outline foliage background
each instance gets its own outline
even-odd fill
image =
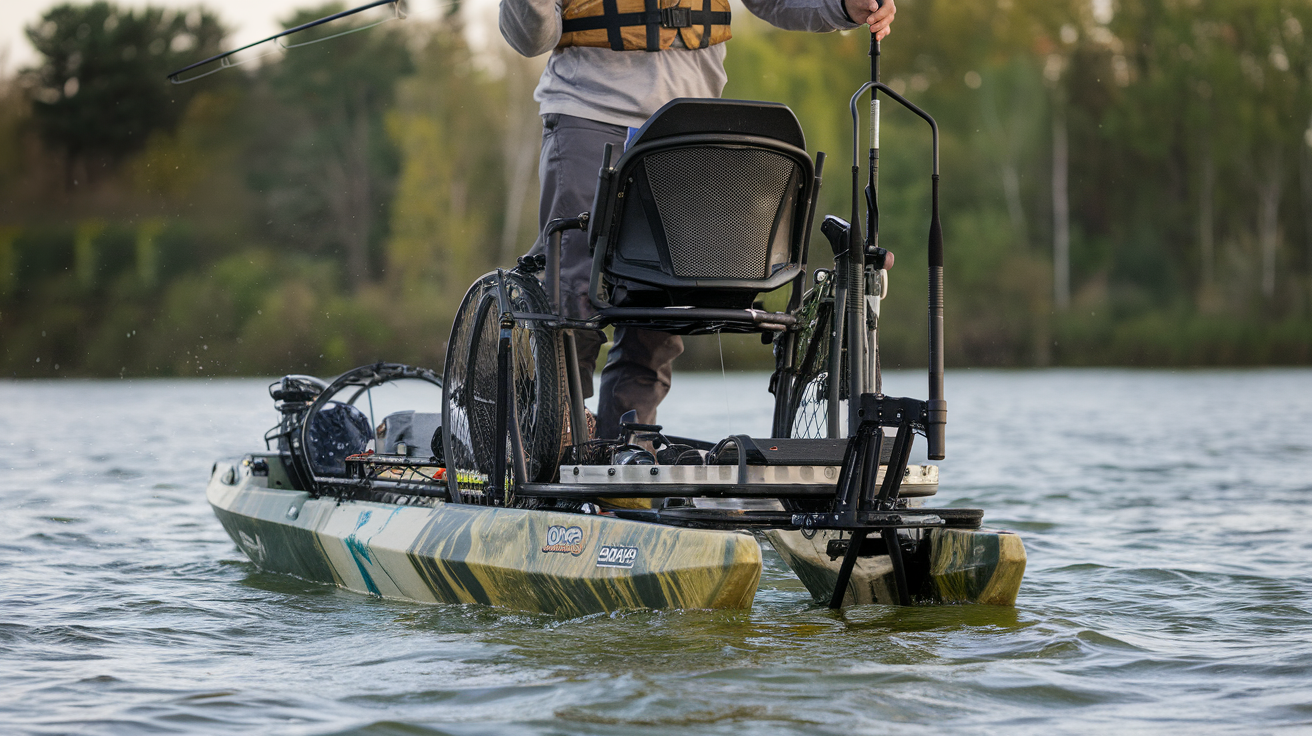
[[[543,61],[518,58],[502,45],[481,54],[470,49],[459,4],[436,23],[390,23],[185,85],[168,85],[164,73],[223,47],[223,20],[214,10],[129,10],[101,3],[56,7],[28,29],[43,59],[38,67],[0,74],[0,372],[16,376],[329,374],[381,358],[440,366],[450,319],[467,283],[492,266],[509,264],[535,238],[539,126],[531,94]],[[1312,2],[1288,0],[901,0],[893,35],[883,44],[885,81],[936,115],[944,134],[942,146],[950,366],[1304,364],[1312,362],[1312,38]],[[743,12],[735,14],[726,97],[785,101],[799,114],[811,149],[830,153],[823,212],[848,213],[849,94],[868,74],[865,32],[813,35],[774,30]],[[885,104],[881,174],[882,244],[898,253],[882,327],[885,366],[917,366],[924,361],[924,244],[928,213],[928,137],[921,123]],[[752,339],[724,338],[723,355],[731,366],[768,366],[769,353]],[[719,368],[721,345],[713,337],[691,340],[682,368]],[[286,19],[289,26],[341,7],[320,5]],[[829,252],[817,231],[813,254]]]

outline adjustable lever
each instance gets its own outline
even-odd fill
[[[636,435],[640,433],[653,434],[659,435],[663,428],[661,425],[645,424],[637,422],[637,414],[636,410],[629,410],[622,415],[620,419],[620,428],[621,430],[620,439],[627,443],[632,443]]]
[[[876,270],[882,270],[891,269],[893,262],[893,256],[891,252],[884,248],[877,245],[879,216],[875,191],[873,187],[868,185],[865,190],[869,220],[870,237],[865,244],[863,250],[866,257],[866,265],[871,266]]]
[[[849,248],[849,235],[851,228],[850,223],[834,215],[827,215],[821,224],[821,230],[829,242],[836,258],[846,254]]]
[[[877,246],[872,247],[867,244],[865,251],[867,264],[877,270],[888,270],[893,267],[894,259],[894,253],[885,248]]]

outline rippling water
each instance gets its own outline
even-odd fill
[[[0,382],[0,530],[0,731],[37,733],[252,732],[286,734],[572,734],[1025,732],[1291,731],[1312,728],[1312,371],[1176,372],[1115,371],[956,372],[949,375],[950,429],[939,502],[984,507],[988,524],[1022,532],[1030,563],[1017,608],[863,606],[834,613],[817,606],[772,552],[751,612],[639,612],[565,620],[471,606],[432,606],[375,599],[256,570],[228,539],[203,498],[212,461],[251,450],[275,417],[261,381]],[[672,432],[708,436],[769,426],[761,376],[680,376],[661,419]],[[894,374],[887,379],[889,393],[924,394],[920,374]]]

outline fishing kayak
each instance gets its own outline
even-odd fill
[[[434,603],[473,603],[570,617],[602,612],[639,609],[747,609],[752,606],[762,570],[761,540],[772,546],[818,602],[827,603],[833,594],[846,546],[841,532],[768,529],[755,532],[696,529],[618,518],[606,512],[587,514],[451,503],[434,496],[390,493],[377,500],[341,499],[296,489],[293,476],[278,453],[259,453],[215,464],[205,495],[219,520],[238,547],[260,568],[379,597]],[[1026,562],[1024,546],[1016,534],[984,529],[928,529],[908,567],[920,602],[1014,605]],[[876,545],[858,558],[841,605],[896,604],[892,559]],[[413,469],[408,478],[424,477],[424,469]]]

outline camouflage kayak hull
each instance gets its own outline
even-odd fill
[[[749,534],[685,529],[599,516],[504,508],[487,508],[425,499],[425,506],[316,498],[295,489],[270,487],[269,478],[250,475],[240,463],[218,464],[207,488],[207,499],[234,542],[261,568],[377,596],[426,602],[486,604],[519,610],[573,616],[627,609],[747,609],[752,605],[761,573],[761,549]]]
[[[1026,565],[1026,553],[1020,537],[1014,533],[981,529],[936,529],[927,529],[916,558],[907,560],[912,596],[923,602],[946,603],[973,603],[1014,606]],[[829,540],[839,538],[839,532],[819,531],[809,537],[798,531],[768,530],[764,535],[817,601],[827,604],[833,595],[842,559],[830,557],[827,551]],[[886,554],[858,558],[843,602],[843,606],[872,603],[894,604],[896,600],[892,561]]]

